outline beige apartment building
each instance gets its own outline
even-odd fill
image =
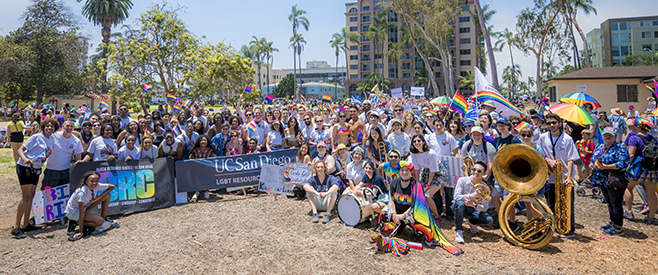
[[[589,49],[593,67],[609,67],[618,64],[624,64],[627,54],[658,53],[658,16],[646,16],[644,17],[639,17],[619,18],[609,19],[601,23],[601,28],[596,28],[586,34]]]
[[[423,86],[413,84],[415,72],[425,66],[423,60],[415,54],[413,45],[406,47],[400,61],[395,62],[386,55],[388,48],[388,42],[398,43],[399,37],[398,29],[404,26],[402,20],[398,20],[397,15],[388,8],[385,0],[358,0],[346,3],[346,24],[350,32],[358,33],[360,37],[360,43],[348,42],[348,51],[347,78],[346,85],[348,94],[353,95],[357,94],[357,85],[368,76],[375,73],[381,74],[383,71],[384,78],[390,81],[389,89],[400,87],[404,90],[408,90],[412,86]],[[476,9],[472,1],[462,1],[461,14],[455,15],[453,39],[449,41],[453,58],[455,81],[458,90],[459,76],[464,75],[468,72],[473,73],[473,69],[476,64],[476,47],[477,43],[483,44],[483,40],[476,42],[476,27],[468,11]],[[383,55],[366,36],[375,14],[385,10],[388,14],[388,21],[397,23],[397,28],[391,28],[385,40]],[[438,61],[433,61],[432,65],[435,79],[439,87],[439,91],[426,91],[426,96],[430,98],[445,94],[444,73]],[[461,89],[460,92],[465,95],[470,95],[474,91]]]

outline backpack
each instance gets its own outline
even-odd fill
[[[645,136],[637,135],[642,139],[644,143],[642,150],[643,158],[642,163],[642,167],[646,170],[658,170],[658,144],[653,136],[648,136],[652,139],[650,140],[645,139]]]
[[[472,139],[468,141],[467,150],[465,151],[469,152],[472,148],[474,144],[473,140]],[[484,152],[485,154],[485,158],[488,155],[487,148],[486,140],[485,142],[483,139],[483,143],[482,143]]]

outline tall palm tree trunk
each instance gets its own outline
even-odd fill
[[[297,89],[296,84],[296,49],[293,45],[294,54],[293,55],[293,90],[295,91],[293,91],[295,99],[299,98],[298,97]]]
[[[301,45],[300,45],[298,54],[299,70],[299,82],[300,80],[299,89],[301,95],[301,93],[303,84],[302,75],[302,69],[301,52]]]
[[[339,54],[337,54],[336,57],[336,72],[334,77],[335,87],[335,96],[338,97],[337,83],[338,83],[337,79],[338,75],[338,66]]]
[[[583,41],[583,47],[585,59],[585,63],[587,67],[591,67],[591,61],[589,55],[589,51],[587,45],[587,41],[586,37],[584,33],[580,27],[578,23],[575,19],[575,12],[573,15],[573,23],[577,30],[580,36]]]
[[[511,61],[512,68],[516,68],[515,67],[513,58],[511,45],[508,42],[508,45]],[[516,86],[515,88],[516,81],[515,83],[514,81],[512,90],[513,95],[516,95]],[[514,78],[515,71],[516,70],[512,70],[512,75]]]
[[[273,59],[273,56],[270,56],[269,52],[268,55],[266,62],[267,66],[267,83],[268,95],[270,91],[270,72],[271,63],[270,65],[270,59]]]
[[[474,0],[477,11],[480,24],[481,31],[484,36],[486,44],[489,57],[490,64],[492,76],[492,81],[495,88],[499,89],[497,70],[494,54],[489,33],[488,34],[483,16],[482,9],[479,0]],[[479,41],[476,42],[479,43]]]
[[[102,57],[105,61],[103,65],[103,72],[101,73],[102,80],[101,78],[102,83],[101,87],[102,93],[108,93],[107,78],[107,69],[108,47],[110,42],[111,28],[111,21],[107,18],[102,20],[102,31],[101,29],[103,46],[102,53]]]

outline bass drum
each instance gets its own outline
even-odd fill
[[[369,217],[373,214],[372,204],[369,204],[365,198],[355,195],[350,193],[342,196],[339,200],[337,208],[339,217],[342,222],[347,225],[353,227],[365,221]]]

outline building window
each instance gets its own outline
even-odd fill
[[[350,77],[350,79],[358,79],[358,75],[356,74],[351,74]]]
[[[555,86],[551,86],[550,88],[549,86],[549,101],[551,102],[555,102],[557,101],[556,88]]]
[[[460,66],[470,66],[471,64],[471,60],[460,60]]]
[[[358,11],[357,8],[352,8],[347,12],[350,13],[354,13]]]
[[[383,68],[383,64],[379,63],[377,64],[375,64],[375,69],[382,69]]]
[[[653,50],[652,45],[650,44],[643,44],[642,46],[642,50],[646,49]]]
[[[374,55],[375,59],[382,59],[382,54],[376,54]]]
[[[651,26],[651,21],[640,21],[639,23],[640,27],[644,27]]]
[[[411,55],[410,52],[404,52],[404,53],[401,58],[403,60],[407,60],[411,59]]]
[[[459,28],[459,33],[470,33],[470,27],[466,27],[464,28]]]
[[[369,39],[366,35],[362,35],[361,43],[362,42],[370,42],[370,37]]]
[[[632,47],[628,46],[621,46],[620,48],[621,56],[624,56],[630,53],[630,48]]]
[[[454,39],[449,39],[449,45],[450,47],[454,47],[455,45]]]
[[[653,26],[658,26],[658,20],[654,20],[653,22]]]
[[[362,67],[362,71],[367,72],[368,72],[372,69],[371,68],[370,64],[363,64]]]
[[[389,22],[397,22],[397,15],[392,11],[391,10],[388,14],[388,18]]]
[[[375,7],[375,11],[381,10],[384,8],[380,5],[378,5]]]
[[[349,20],[351,22],[358,22],[358,19],[355,15],[354,17],[350,17]]]
[[[655,31],[654,34],[654,38],[658,38],[658,31]]]
[[[620,53],[620,47],[618,46],[613,46],[612,49],[612,56],[621,56]]]
[[[370,45],[363,45],[361,49],[363,51],[370,51]]]
[[[652,38],[652,33],[649,31],[645,31],[647,32],[642,32],[641,34],[641,38]]]
[[[349,90],[350,92],[354,92],[357,91],[357,85],[355,84],[353,84],[349,86]],[[355,74],[354,76],[356,76]]]
[[[370,55],[371,54],[363,54],[362,57],[362,59],[360,60],[365,61],[369,61],[371,60]]]
[[[637,85],[617,85],[617,102],[638,102],[638,96]]]
[[[369,25],[363,25],[362,28],[362,32],[368,32],[369,30]]]
[[[402,77],[403,79],[407,79],[411,78],[411,74],[409,73],[403,73]]]
[[[411,63],[402,63],[402,70],[410,70],[411,68]]]
[[[366,16],[362,16],[362,18],[361,22],[364,23],[370,22],[370,16],[368,15],[364,15]]]
[[[350,51],[357,51],[358,50],[358,46],[356,45],[351,45],[350,47]]]
[[[459,22],[462,23],[470,22],[470,17],[468,16],[462,16],[464,17],[459,17]]]
[[[469,72],[467,71],[460,71],[460,76],[463,77],[467,77],[467,76]]]
[[[362,11],[369,11],[370,10],[370,6],[363,6],[362,9]]]
[[[389,76],[387,77],[392,78],[397,78],[397,76],[395,72],[389,72]]]
[[[437,78],[441,78],[441,72],[435,72],[435,77]]]
[[[358,65],[350,65],[349,68],[351,70],[357,70],[358,69]]]
[[[358,31],[358,27],[356,26],[350,26],[349,31],[352,32],[356,32]]]
[[[471,53],[471,49],[460,49],[460,55],[470,55]]]
[[[460,39],[460,44],[470,44],[471,42],[470,38],[464,38]]]
[[[467,6],[461,6],[461,10],[462,12],[466,12],[470,10],[470,6],[466,5]]]
[[[362,79],[366,79],[370,74],[363,74],[362,77]]]
[[[358,56],[356,55],[350,55],[350,60],[358,60]]]

